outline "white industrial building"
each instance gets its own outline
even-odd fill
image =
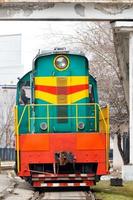
[[[11,35],[0,35],[0,85],[15,85],[17,82],[18,77],[22,76],[23,70],[23,68],[21,62],[21,34],[13,34]]]
[[[0,35],[0,112],[0,147],[13,147],[14,145],[14,137],[13,130],[14,132],[13,119],[14,121],[13,114],[13,110],[15,102],[16,90],[16,86],[18,79],[18,77],[21,77],[23,73],[23,67],[21,63],[21,34],[12,34],[10,35]]]

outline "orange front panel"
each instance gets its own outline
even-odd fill
[[[49,141],[49,135],[41,134],[24,134],[26,135],[21,135],[20,138],[20,151],[49,151],[50,146]]]
[[[26,162],[33,163],[51,163],[55,162],[54,153],[53,151],[46,151],[42,152],[44,151],[40,151],[36,152],[35,151],[31,152],[22,152],[21,154],[21,158],[24,163]],[[98,151],[100,150],[90,151],[74,151],[74,150],[72,151],[75,156],[76,162],[80,163],[95,162],[105,162],[105,152],[104,150]]]
[[[20,135],[20,150],[23,151],[66,151],[70,151],[75,150],[73,151],[86,150],[90,150],[88,151],[95,150],[104,150],[106,145],[105,136],[105,134],[95,133],[87,133],[81,134],[77,133],[75,134],[73,133],[69,134],[71,133],[59,134],[52,133],[48,134],[26,134]]]
[[[65,133],[63,134],[51,133],[49,134],[26,134],[20,135],[20,164],[21,162],[20,170],[21,168],[20,173],[22,177],[25,173],[28,177],[29,174],[28,169],[29,164],[32,163],[54,163],[55,161],[55,153],[64,151],[71,152],[75,157],[77,163],[98,163],[98,174],[106,174],[106,147],[105,143],[106,139],[106,135],[105,134],[97,133],[84,133],[80,134],[76,133]]]
[[[105,149],[105,143],[106,145],[105,138],[105,134],[95,133],[92,133],[88,134],[77,134],[76,137],[76,149],[79,150],[98,150]]]

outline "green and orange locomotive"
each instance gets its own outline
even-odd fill
[[[108,106],[101,108],[98,103],[97,83],[94,77],[89,74],[89,64],[87,58],[83,55],[72,53],[63,49],[55,49],[54,51],[42,53],[39,53],[34,60],[32,70],[20,79],[17,85],[17,94],[15,110],[16,149],[16,168],[18,176],[24,178],[32,183],[33,187],[42,187],[46,188],[59,187],[86,187],[94,185],[97,179],[102,175],[108,174],[109,166],[108,167],[109,141],[109,108]]]

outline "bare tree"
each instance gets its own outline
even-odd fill
[[[75,34],[66,34],[62,35],[62,33],[58,33],[60,40],[65,42],[60,42],[60,45],[65,46],[67,45],[70,49],[74,47],[78,50],[84,52],[88,57],[90,61],[90,72],[96,77],[98,84],[100,104],[110,103],[111,129],[111,135],[116,134],[118,141],[118,148],[120,152],[124,164],[127,164],[128,160],[124,154],[124,151],[122,147],[122,142],[123,132],[122,127],[124,123],[128,130],[129,113],[124,91],[122,77],[117,62],[114,45],[113,38],[113,34],[109,22],[91,22],[87,23],[78,23],[75,26]]]
[[[0,91],[1,95],[0,100],[0,111],[1,109],[0,116],[0,145],[4,147],[11,147],[13,145],[14,141],[14,110],[13,112],[15,101],[15,92],[11,90],[7,89],[1,89]]]
[[[99,88],[101,96],[100,95],[101,104],[103,101],[109,103],[111,107],[111,123],[112,127],[111,132],[113,134],[117,134],[118,146],[119,151],[123,160],[124,165],[125,164],[129,163],[128,162],[127,156],[125,156],[124,151],[122,147],[122,143],[123,131],[120,127],[125,123],[125,126],[127,126],[129,120],[128,117],[128,105],[127,105],[123,86],[122,77],[120,73],[120,71],[118,67],[115,52],[113,40],[113,35],[112,30],[109,23],[107,22],[101,22],[99,23],[97,22],[92,25],[87,25],[82,34],[80,28],[77,33],[79,42],[82,43],[86,50],[86,51],[90,52],[92,57],[91,62],[92,60],[92,66],[90,70],[97,78]],[[117,123],[117,128],[113,129],[115,123],[115,126]]]

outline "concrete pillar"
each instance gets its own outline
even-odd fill
[[[130,138],[130,156],[129,165],[123,165],[122,168],[122,178],[125,180],[133,180],[133,22],[131,21],[117,21],[113,23],[112,24],[112,25],[114,32],[115,46],[117,54],[118,62],[120,68],[122,72],[126,72],[124,77],[124,75],[123,73],[122,76],[124,85],[125,93],[128,101],[128,95],[129,97],[129,106],[130,120],[129,124]],[[129,93],[127,92],[128,90],[129,87]],[[129,73],[128,72],[128,68],[129,69]],[[129,82],[129,86],[128,88],[128,84]],[[128,73],[129,75],[129,77],[128,78]]]
[[[121,168],[123,164],[122,158],[118,149],[117,140],[117,135],[114,136],[113,145],[113,169],[121,169]]]
[[[133,178],[133,31],[129,33],[129,97],[130,95],[129,99],[130,103],[129,109],[130,113],[130,120],[129,124],[130,130],[130,165],[124,165],[122,168],[122,178],[125,180],[129,180],[127,181],[131,180],[132,182]]]
[[[130,89],[129,87],[130,99],[130,164],[133,164],[133,32],[130,32],[129,39],[129,83]]]

